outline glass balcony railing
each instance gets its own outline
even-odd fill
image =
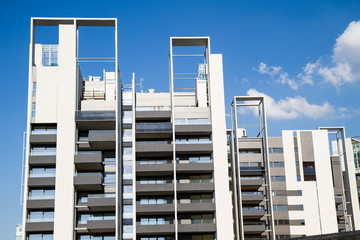
[[[186,183],[184,184],[189,183],[212,183],[213,181],[213,179],[180,179],[176,181],[179,183]]]
[[[115,115],[115,111],[76,111],[75,119],[78,120],[82,121],[91,120],[103,120],[114,121],[116,117]]]
[[[99,221],[110,220],[114,220],[116,219],[115,215],[110,213],[108,214],[104,213],[106,214],[98,213],[100,214],[83,214],[79,215],[77,223],[80,224],[87,224],[88,221]]]
[[[263,192],[241,192],[242,195],[263,195]]]
[[[33,129],[31,132],[32,135],[44,135],[57,134],[57,129],[44,129],[46,128],[40,129],[41,128],[37,129]]]
[[[91,130],[90,129],[89,134],[107,133],[111,133],[115,134],[115,130]]]
[[[171,179],[159,179],[155,180],[137,180],[136,183],[139,184],[164,184],[171,183],[174,181]]]
[[[174,162],[171,160],[145,160],[141,161],[136,161],[136,164],[141,165],[156,164],[168,164]]]
[[[45,173],[47,172],[43,173],[30,173],[29,177],[32,178],[43,178],[52,177],[56,177],[56,173],[54,172]]]
[[[137,141],[136,144],[141,145],[145,145],[160,144],[171,144],[171,141]]]
[[[31,152],[30,153],[31,156],[51,156],[56,155],[56,148],[34,148],[36,147],[32,148]]]
[[[137,106],[136,109],[136,111],[170,111],[171,109],[171,107],[169,106]]]
[[[171,132],[172,130],[172,124],[170,123],[137,123],[136,126],[136,132],[140,133],[145,132]]]
[[[77,150],[76,155],[100,155],[101,153],[101,151],[78,151]]]
[[[259,210],[264,211],[264,207],[260,206],[256,206],[252,207],[244,207],[241,209],[246,210]]]
[[[175,125],[206,125],[210,124],[210,119],[206,118],[187,118],[189,119],[183,118],[179,118],[175,119]]]
[[[98,176],[103,177],[103,174],[100,172],[79,172],[74,175],[76,176]]]
[[[80,203],[84,203],[88,202],[88,199],[91,198],[95,199],[96,198],[115,198],[116,196],[116,194],[114,193],[105,193],[103,194],[88,194],[87,196],[83,196],[79,198],[78,202]]]
[[[150,218],[152,219],[139,219],[141,220],[136,223],[138,225],[163,225],[172,224],[174,223],[173,219],[154,218]]]

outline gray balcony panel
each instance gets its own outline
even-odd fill
[[[56,143],[56,134],[38,134],[40,135],[35,134],[31,134],[29,140],[31,144],[43,144],[52,143]]]
[[[212,128],[210,124],[208,125],[176,125],[175,128],[176,135],[192,135],[207,134],[207,135],[212,133]]]
[[[157,175],[157,176],[161,175],[165,175],[173,172],[173,164],[171,163],[168,163],[164,164],[138,164],[136,165],[136,169],[137,175],[146,176],[152,176]]]
[[[240,180],[241,182],[241,188],[244,189],[257,189],[261,186],[263,181],[261,180],[263,179],[242,179]]]
[[[255,204],[260,202],[264,200],[264,195],[260,194],[262,195],[248,195],[244,194],[240,197],[242,197],[242,201],[245,203],[250,204],[254,203]]]
[[[100,176],[75,176],[74,179],[74,184],[77,190],[101,190],[103,189],[102,182],[102,177]]]
[[[111,211],[115,210],[115,206],[116,202],[115,198],[88,198],[88,202],[87,205],[90,210],[97,211]]]
[[[189,173],[192,172],[211,172],[214,170],[213,165],[213,163],[191,163],[187,164],[177,164],[176,166],[177,172]]]
[[[244,232],[250,234],[259,234],[265,231],[265,225],[244,225]]]
[[[48,165],[52,165],[52,166],[56,164],[56,156],[54,155],[50,156],[29,156],[29,165],[34,166]]]
[[[42,232],[53,231],[54,227],[54,223],[52,222],[27,222],[25,226],[25,231],[29,233],[34,232]]]
[[[146,205],[137,205],[136,208],[137,213],[144,215],[150,214],[151,215],[163,214],[174,213],[175,209],[174,204],[148,204]]]
[[[55,186],[55,177],[44,177],[40,178],[29,178],[28,181],[28,186],[31,187],[51,187]]]
[[[195,153],[211,153],[213,148],[211,143],[207,143],[205,144],[176,144],[176,152],[181,154],[182,153],[190,153],[188,152]]]
[[[144,120],[161,119],[170,119],[171,117],[171,111],[136,111],[136,119],[139,120]]]
[[[75,155],[74,162],[78,170],[102,170],[103,168],[102,160],[102,156],[100,152],[99,153],[89,154],[83,154]]]
[[[137,156],[163,156],[172,155],[172,144],[136,144],[136,150]]]
[[[214,224],[179,224],[178,227],[178,231],[181,233],[202,233],[211,232],[211,233],[216,231],[216,225]]]
[[[243,217],[249,219],[255,219],[260,218],[265,215],[264,210],[243,210]]]
[[[54,208],[54,199],[41,199],[37,200],[27,200],[27,209],[50,209]]]
[[[188,213],[195,212],[214,212],[215,210],[215,203],[186,203],[182,204],[178,204],[178,212]]]
[[[214,184],[212,183],[178,183],[177,186],[177,191],[180,192],[210,192],[214,191]]]
[[[336,213],[337,213],[337,217],[341,217],[344,216],[344,211],[342,210],[337,210]]]
[[[89,132],[88,138],[91,146],[92,148],[105,150],[110,149],[115,149],[115,135],[116,137],[115,131],[111,131],[113,132]]]
[[[88,220],[87,223],[87,230],[88,228],[89,232],[96,233],[100,232],[103,233],[115,232],[115,220]]]
[[[175,228],[174,224],[167,224],[165,225],[140,225],[136,226],[136,232],[138,236],[145,235],[159,235],[172,234],[175,232]]]
[[[174,191],[174,185],[171,183],[167,183],[169,184],[136,184],[136,191],[137,193],[141,193],[143,195],[154,195],[154,193],[159,194],[163,194],[170,193]]]

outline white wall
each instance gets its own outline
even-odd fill
[[[212,129],[214,168],[215,199],[216,213],[217,239],[224,240],[233,239],[234,233],[232,220],[232,203],[229,189],[228,172],[227,146],[226,141],[225,105],[224,100],[222,56],[222,54],[210,54],[210,81],[211,103]]]
[[[73,239],[74,215],[74,188],[73,183],[74,165],[75,143],[75,120],[76,98],[76,61],[75,57],[76,49],[76,36],[75,25],[59,25],[59,33],[58,74],[60,81],[58,83],[58,91],[57,100],[58,104],[57,115],[58,124],[57,139],[56,168],[55,207],[54,215],[55,220],[54,225],[54,240]]]

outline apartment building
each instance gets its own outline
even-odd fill
[[[232,104],[233,110],[233,130],[228,130],[229,155],[231,186],[231,190],[233,194],[234,215],[234,226],[236,234],[236,239],[276,239],[318,235],[346,231],[358,230],[360,226],[359,203],[355,178],[355,166],[350,142],[345,141],[345,128],[320,128],[316,130],[282,130],[282,137],[267,137],[266,116],[263,97],[235,97]],[[259,110],[260,122],[256,136],[248,136],[246,129],[241,128],[242,124],[237,118],[242,113],[238,108],[249,108],[254,107]],[[329,141],[329,135],[335,134],[338,140],[334,142]]]
[[[194,240],[233,239],[231,195],[229,191],[222,62],[222,55],[210,53],[210,39],[206,37],[170,37],[170,90],[166,92],[136,92],[134,74],[130,84],[122,84],[118,68],[117,43],[117,19],[59,18],[32,18],[29,66],[29,84],[26,153],[24,168],[23,240],[94,240],[130,239],[145,240]],[[113,29],[113,39],[114,52],[109,56],[97,56],[81,55],[81,28],[94,27]],[[51,26],[58,28],[58,44],[45,44],[38,41],[35,34],[38,27]],[[104,62],[111,63],[101,71],[96,71],[97,66]],[[89,62],[94,65],[90,68],[82,67]]]

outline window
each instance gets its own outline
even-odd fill
[[[284,167],[284,162],[270,162],[270,167]]]
[[[28,222],[50,222],[54,221],[54,212],[52,211],[30,211],[28,215]]]
[[[303,211],[303,205],[299,205],[299,210],[302,211]]]
[[[33,82],[33,87],[32,91],[33,89],[32,93],[32,97],[36,97],[36,91],[37,83],[35,82]]]
[[[28,237],[29,240],[53,240],[53,234],[29,234]]]
[[[288,210],[288,206],[286,205],[274,205],[273,208],[275,210],[281,211],[286,210]]]
[[[105,183],[115,183],[116,181],[116,174],[114,173],[105,173],[104,182]]]
[[[284,182],[285,180],[285,176],[271,176],[271,181],[274,182]]]
[[[30,170],[30,177],[55,177],[56,173],[56,172],[55,168],[33,168],[31,169]]]
[[[283,153],[283,148],[269,148],[269,153]]]
[[[47,199],[54,199],[55,197],[55,190],[53,189],[33,189],[29,191],[29,198],[30,200]]]
[[[45,66],[58,66],[58,45],[42,45],[42,65]]]
[[[34,101],[32,104],[32,118],[35,118],[36,110],[36,104]]]

